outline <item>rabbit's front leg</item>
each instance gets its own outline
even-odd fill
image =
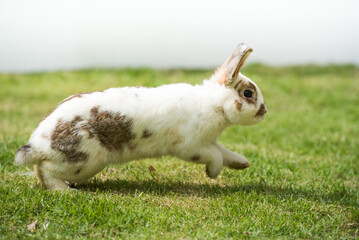
[[[46,162],[38,164],[37,164],[33,166],[34,168],[35,173],[39,181],[46,189],[51,190],[67,190],[71,188],[66,184],[66,182],[65,181],[56,177],[52,176],[48,169],[46,167]]]
[[[206,164],[206,170],[207,176],[213,179],[217,177],[220,173],[223,167],[223,162],[222,155],[215,143],[209,145],[205,146],[195,150],[192,155],[186,158],[185,159],[189,160],[195,163]],[[188,156],[188,152],[184,153]]]
[[[217,143],[216,144],[217,148],[218,148],[222,155],[223,161],[223,165],[230,168],[235,169],[244,169],[249,167],[250,165],[250,164],[247,159],[243,156],[229,150],[223,146]]]

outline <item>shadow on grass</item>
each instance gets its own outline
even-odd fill
[[[109,192],[117,194],[133,195],[137,195],[142,192],[146,194],[163,195],[163,196],[173,194],[185,196],[195,196],[209,198],[235,194],[239,192],[246,193],[254,193],[261,195],[271,196],[280,199],[289,199],[294,200],[301,199],[305,199],[327,203],[335,203],[343,205],[357,207],[358,205],[355,194],[343,188],[339,191],[334,191],[327,193],[318,191],[314,191],[291,187],[272,186],[262,182],[255,182],[249,183],[239,186],[223,186],[207,183],[199,184],[195,183],[173,182],[158,182],[155,180],[135,181],[129,180],[107,180],[105,181],[96,181],[77,187],[82,190],[93,192]]]

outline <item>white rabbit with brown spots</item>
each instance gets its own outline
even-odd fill
[[[64,100],[46,117],[42,121],[32,134],[27,144],[20,148],[15,155],[15,163],[22,165],[33,165],[37,178],[49,190],[60,190],[69,188],[68,183],[81,183],[92,177],[109,164],[125,163],[136,159],[158,157],[165,155],[171,155],[192,162],[206,164],[207,175],[211,178],[216,178],[224,166],[235,169],[243,169],[249,166],[248,160],[244,157],[227,149],[216,142],[222,131],[229,126],[234,124],[247,125],[258,123],[264,119],[266,109],[263,97],[258,87],[251,80],[240,73],[242,67],[246,59],[252,50],[244,44],[240,44],[222,66],[218,68],[211,78],[200,85],[178,84],[163,85],[155,88],[135,87],[113,88],[98,92],[76,94]]]

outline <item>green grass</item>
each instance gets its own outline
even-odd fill
[[[208,70],[179,70],[159,71],[148,69],[96,70],[27,74],[0,74],[0,238],[8,239],[25,238],[36,239],[40,238],[61,239],[85,238],[158,239],[229,239],[248,238],[261,239],[265,238],[338,239],[358,239],[359,232],[359,68],[352,65],[270,67],[258,64],[252,64],[245,68],[244,73],[259,85],[263,93],[269,111],[266,118],[261,124],[248,127],[235,126],[227,129],[219,140],[223,145],[246,156],[251,161],[251,167],[242,171],[224,169],[217,180],[210,180],[205,175],[204,166],[188,163],[168,156],[160,159],[147,159],[120,166],[110,166],[103,171],[76,192],[48,192],[39,185],[31,169],[13,165],[13,157],[17,149],[25,143],[40,120],[64,98],[77,92],[91,91],[131,85],[156,86],[167,83],[185,82],[193,84],[199,83],[212,73]],[[35,232],[27,231],[27,226],[37,220]],[[149,172],[149,165],[153,166],[157,171]]]

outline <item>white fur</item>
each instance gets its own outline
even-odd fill
[[[264,101],[261,92],[257,86],[257,100],[255,104],[249,104],[238,96],[238,90],[217,81],[221,74],[217,72],[210,80],[205,80],[202,85],[176,84],[165,85],[154,88],[135,87],[113,88],[73,98],[60,104],[53,113],[43,120],[32,134],[28,143],[31,147],[27,152],[19,150],[14,160],[19,164],[34,165],[39,179],[49,190],[62,189],[67,188],[65,181],[81,183],[93,176],[109,164],[125,163],[136,159],[158,157],[166,155],[171,155],[186,160],[206,164],[208,177],[214,178],[219,174],[223,166],[238,168],[248,167],[249,163],[245,157],[233,152],[218,144],[216,140],[224,129],[230,125],[237,124],[247,125],[256,123],[262,120],[264,116],[255,116]],[[110,151],[103,146],[96,137],[90,137],[87,131],[79,129],[79,133],[82,137],[78,150],[89,155],[87,160],[74,163],[67,162],[63,153],[51,148],[51,137],[60,119],[65,122],[72,121],[76,115],[81,118],[81,124],[87,124],[92,107],[98,107],[102,111],[121,114],[132,120],[132,133],[136,136],[131,142],[131,146],[137,146],[134,150],[127,145],[120,151]],[[253,82],[239,73],[236,77],[236,81],[240,80],[244,83]],[[147,138],[141,137],[146,129],[153,134]],[[243,105],[240,112],[234,103],[235,99]],[[75,174],[76,169],[81,169],[80,174]],[[194,156],[200,157],[194,160]]]

